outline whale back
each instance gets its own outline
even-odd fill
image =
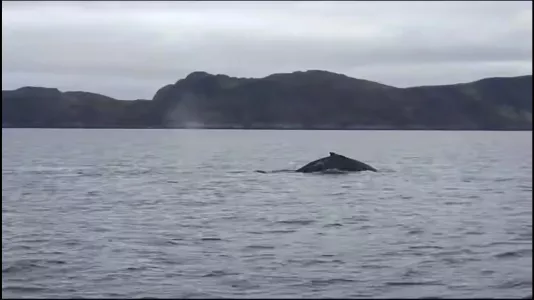
[[[325,157],[311,162],[300,168],[295,171],[297,172],[301,172],[305,173],[318,172],[324,170],[326,166],[325,167],[326,160],[330,157]]]
[[[331,168],[348,171],[372,171],[376,172],[377,170],[369,165],[357,160],[349,158],[345,156],[333,153],[335,154],[330,156],[330,164]]]
[[[323,171],[330,169],[335,169],[345,171],[352,171],[356,172],[361,171],[372,171],[376,172],[377,170],[369,165],[364,163],[333,152],[330,152],[328,157],[324,157],[320,159],[311,162],[295,171],[300,172],[307,173]]]

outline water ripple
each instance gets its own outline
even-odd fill
[[[251,131],[139,130],[14,130],[2,130],[2,296],[8,298],[36,297],[67,298],[297,298],[481,298],[490,297],[527,298],[532,296],[532,141],[530,133],[498,132]],[[321,174],[312,177],[288,171],[329,152],[337,151],[376,165],[381,172],[337,176]],[[264,175],[253,170],[285,170]]]

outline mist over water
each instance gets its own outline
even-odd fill
[[[152,130],[2,129],[2,297],[241,297],[374,297],[494,297],[518,298],[532,296],[532,132],[335,131],[201,130]],[[380,171],[351,174],[305,174],[290,172],[260,174],[255,170],[293,170],[311,161],[327,155],[331,151],[368,163]]]

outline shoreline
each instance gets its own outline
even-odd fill
[[[90,130],[99,129],[120,129],[124,130],[133,129],[140,130],[138,129],[149,130],[198,130],[259,130],[282,131],[532,131],[532,128],[454,128],[438,127],[416,128],[396,128],[392,127],[368,128],[364,127],[358,128],[345,128],[341,127],[337,128],[321,128],[319,127],[315,128],[311,127],[307,128],[294,128],[272,127],[231,127],[233,126],[223,127],[210,126],[202,127],[132,127],[118,126],[96,127],[51,127],[31,126],[21,127],[3,126],[2,129],[86,129]]]

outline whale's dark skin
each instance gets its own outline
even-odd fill
[[[377,172],[377,170],[371,166],[359,161],[337,154],[333,152],[330,152],[330,156],[326,157],[313,161],[295,171],[297,172],[308,173],[319,172],[334,169],[351,172],[370,171]]]

